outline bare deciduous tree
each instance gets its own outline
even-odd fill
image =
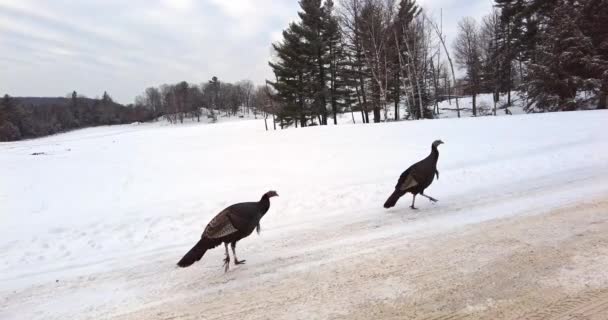
[[[367,0],[362,8],[360,18],[361,26],[362,44],[365,61],[371,75],[371,79],[373,83],[372,88],[374,100],[374,122],[380,122],[380,109],[383,108],[386,117],[387,92],[389,79],[388,43],[392,35],[390,26],[392,22],[393,15],[394,1]]]
[[[472,111],[474,116],[477,116],[476,101],[476,95],[480,92],[481,72],[481,59],[479,33],[475,19],[468,17],[464,17],[458,24],[458,34],[454,44],[454,50],[456,62],[460,68],[466,70],[467,89],[472,95]]]
[[[457,84],[456,83],[456,78],[453,64],[448,48],[447,50],[446,40],[442,33],[442,32],[439,26],[431,19],[427,16],[425,14],[425,17],[429,23],[433,28],[434,31],[435,29],[436,34],[440,41],[445,53],[449,63],[451,70],[453,85]],[[455,101],[456,103],[457,115],[460,119],[460,110],[458,101],[458,97],[456,97]]]

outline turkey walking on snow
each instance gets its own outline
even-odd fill
[[[427,198],[431,201],[436,202],[437,200],[429,196],[424,194],[424,190],[432,183],[435,174],[439,180],[439,173],[436,167],[439,154],[437,147],[444,142],[437,140],[432,143],[432,149],[430,154],[424,159],[410,166],[406,171],[402,173],[395,187],[395,191],[389,197],[384,204],[384,208],[390,208],[394,206],[400,197],[409,192],[413,194],[411,208],[416,209],[414,205],[416,195],[419,194]]]
[[[236,243],[240,240],[250,235],[255,228],[259,235],[260,229],[260,220],[265,215],[269,208],[270,204],[270,198],[279,195],[274,191],[267,191],[258,202],[251,202],[239,203],[229,206],[214,217],[206,227],[198,243],[189,251],[185,255],[177,264],[180,267],[187,267],[200,260],[207,250],[214,248],[224,242],[226,253],[224,261],[225,272],[229,270],[230,256],[228,250],[228,244],[231,244],[235,265],[246,263],[245,260],[238,260],[235,251]]]

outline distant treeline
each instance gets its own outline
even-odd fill
[[[164,84],[158,87],[149,87],[140,95],[136,97],[135,106],[151,111],[157,117],[163,116],[172,123],[182,122],[186,119],[195,119],[199,122],[202,115],[202,110],[205,109],[209,112],[208,116],[215,122],[219,113],[228,117],[237,115],[239,111],[245,114],[253,114],[255,118],[260,113],[266,114],[271,111],[272,102],[269,98],[270,90],[265,86],[256,87],[251,80],[243,80],[235,83],[221,82],[215,75],[212,79],[199,85],[183,81],[175,84]]]
[[[124,124],[139,121],[150,121],[154,115],[150,110],[136,106],[124,106],[113,101],[105,91],[101,99],[93,99],[80,96],[74,91],[69,97],[46,98],[12,97],[5,95],[0,101],[0,141],[11,141],[29,138],[33,138],[79,128],[102,125]]]
[[[235,83],[221,82],[216,76],[212,79],[199,85],[189,83],[184,81],[174,84],[164,84],[158,87],[147,88],[144,93],[136,97],[135,104],[124,105],[114,102],[108,93],[104,92],[101,98],[93,99],[79,95],[75,91],[65,97],[11,97],[7,95],[0,99],[0,141],[11,141],[29,138],[33,138],[85,127],[152,121],[163,117],[172,123],[183,122],[185,118],[200,121],[204,108],[208,111],[206,115],[216,121],[218,115],[229,116],[250,114],[256,117],[260,115],[265,117],[271,113],[273,104],[271,90],[266,86],[255,86],[251,80],[243,80]]]

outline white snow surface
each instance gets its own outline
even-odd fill
[[[608,140],[605,135],[608,116],[606,111],[577,112],[395,122],[365,125],[331,126],[265,131],[263,120],[247,120],[223,123],[168,126],[159,123],[90,128],[33,140],[0,144],[0,319],[42,319],[93,318],[158,302],[158,293],[171,286],[172,279],[190,277],[203,271],[221,277],[222,247],[211,251],[187,272],[174,265],[197,240],[207,222],[224,207],[236,202],[257,201],[264,192],[275,189],[281,197],[272,199],[271,208],[262,221],[262,236],[253,235],[239,243],[240,256],[248,258],[247,268],[231,276],[254,282],[256,264],[276,258],[287,252],[292,255],[314,252],[320,246],[359,242],[364,249],[366,239],[343,236],[329,244],[314,242],[306,247],[307,234],[336,230],[342,225],[358,222],[370,225],[369,240],[396,234],[425,234],[565,204],[608,192]],[[409,210],[411,195],[404,196],[390,211],[382,207],[400,175],[409,165],[427,156],[434,139],[443,139],[438,165],[440,176],[426,192],[439,200],[435,205],[418,196],[418,212]],[[298,240],[299,251],[289,252],[288,243]],[[326,259],[338,259],[349,252],[338,252]]]
[[[525,114],[524,106],[527,102],[525,98],[522,94],[516,91],[511,91],[511,106],[507,107],[508,98],[506,94],[501,94],[497,106],[497,116],[506,116],[505,107],[514,115],[519,114]],[[493,116],[494,101],[492,93],[483,93],[476,96],[477,117],[488,116]],[[433,116],[440,119],[451,118],[457,118],[458,114],[456,104],[456,99],[453,98],[449,100],[444,100],[438,103],[439,113]],[[460,118],[473,117],[472,110],[472,96],[464,96],[458,98],[458,104],[460,111]],[[355,123],[362,123],[362,119],[361,112],[346,112],[338,115],[338,124],[353,124],[353,118]],[[394,104],[387,104],[386,113],[386,118],[390,121],[394,121]],[[400,119],[404,119],[408,113],[406,104],[403,101],[399,106],[399,111]],[[380,113],[381,117],[381,121],[385,121],[385,114],[383,108]],[[370,121],[372,121],[373,115],[370,111]],[[434,107],[430,106],[428,108],[432,109]],[[331,119],[327,121],[333,123]]]

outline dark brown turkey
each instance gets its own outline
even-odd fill
[[[226,253],[224,264],[226,273],[229,268],[230,258],[228,250],[228,244],[231,244],[235,265],[246,263],[245,260],[238,260],[235,251],[236,243],[240,240],[248,236],[256,229],[259,235],[260,229],[260,220],[265,215],[269,208],[270,204],[270,198],[279,195],[274,191],[267,191],[258,202],[247,202],[234,204],[226,208],[214,217],[206,227],[198,243],[189,251],[185,255],[177,264],[180,267],[187,267],[200,260],[207,250],[214,248],[224,242]]]
[[[438,200],[423,193],[424,191],[433,181],[435,174],[439,180],[439,173],[436,167],[439,154],[437,147],[444,142],[437,140],[432,143],[432,149],[430,154],[424,159],[414,164],[401,174],[394,191],[386,201],[383,206],[386,208],[390,208],[394,206],[400,197],[409,192],[413,194],[411,208],[416,209],[414,205],[416,195],[419,194],[427,198],[431,201],[435,202]]]

